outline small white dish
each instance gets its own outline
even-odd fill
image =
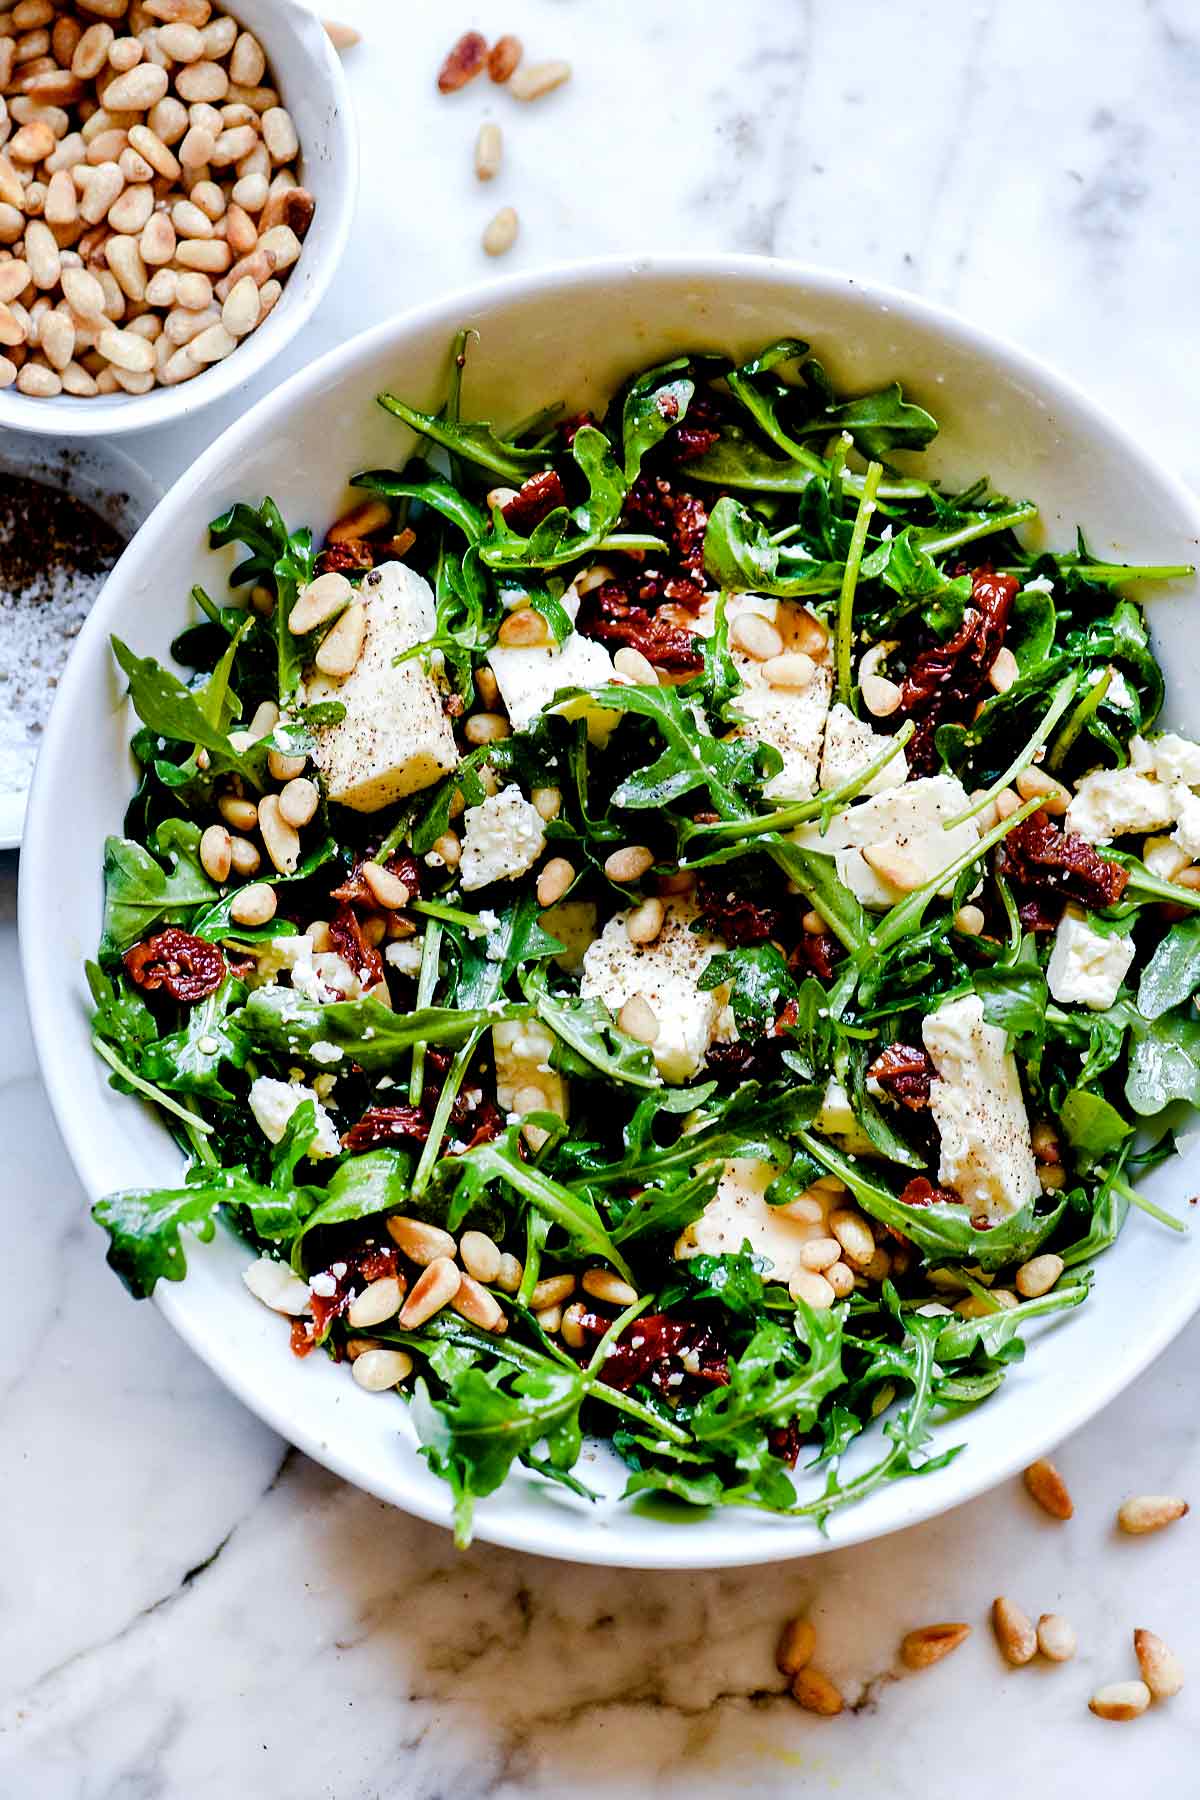
[[[53,437],[0,435],[0,475],[21,477],[70,494],[87,505],[125,540],[132,539],[162,496],[162,488],[146,470],[116,446],[99,441],[82,445],[65,444]],[[29,792],[24,789],[0,792],[0,850],[19,848]],[[0,683],[0,716],[4,709],[4,686]]]
[[[224,433],[168,495],[121,561],[83,632],[59,693],[36,774],[22,866],[20,928],[28,999],[41,1066],[60,1127],[88,1194],[179,1180],[179,1153],[156,1116],[111,1089],[90,1047],[82,963],[100,933],[102,838],[118,828],[134,779],[127,747],[130,725],[107,640],[114,629],[141,652],[165,657],[194,581],[219,594],[224,561],[206,551],[206,523],[234,500],[272,495],[289,521],[322,531],[348,503],[347,475],[363,468],[401,465],[414,448],[412,435],[374,403],[385,387],[426,408],[442,403],[454,331],[476,328],[463,394],[467,413],[506,425],[558,400],[572,410],[604,404],[620,377],[689,346],[749,353],[783,334],[810,339],[844,391],[897,379],[941,420],[942,434],[919,466],[954,485],[987,473],[1000,490],[1038,499],[1045,542],[1069,547],[1079,524],[1094,551],[1130,561],[1195,562],[1200,544],[1200,506],[1176,476],[1073,386],[1017,348],[916,298],[839,275],[758,258],[718,256],[590,262],[457,293],[362,334],[295,376]],[[1164,1348],[1200,1305],[1200,1232],[1178,1237],[1136,1214],[1115,1251],[1099,1261],[1095,1297],[1037,1337],[993,1400],[937,1430],[935,1448],[967,1447],[940,1471],[893,1484],[831,1519],[825,1537],[807,1524],[729,1508],[682,1522],[617,1504],[625,1473],[602,1446],[589,1448],[577,1472],[603,1496],[595,1506],[519,1472],[476,1511],[479,1537],[560,1558],[637,1567],[704,1567],[766,1562],[864,1541],[941,1513],[1022,1468],[1095,1414]],[[282,1435],[351,1481],[423,1518],[449,1523],[450,1493],[425,1467],[403,1406],[362,1391],[329,1361],[293,1358],[280,1320],[248,1298],[240,1276],[251,1254],[226,1231],[207,1245],[188,1243],[188,1280],[157,1291],[164,1315],[237,1395]],[[1200,583],[1191,580],[1152,600],[1155,638],[1167,671],[1170,722],[1200,735],[1200,646],[1194,621]],[[1186,1216],[1185,1196],[1200,1189],[1200,1133],[1191,1149],[1144,1180],[1145,1192]]]
[[[341,261],[355,211],[358,181],[358,136],[345,72],[320,19],[298,0],[235,0],[228,10],[261,41],[284,105],[293,116],[301,146],[300,171],[317,204],[301,255],[286,277],[280,299],[264,323],[245,338],[231,355],[179,386],[154,388],[144,395],[32,398],[12,387],[0,392],[0,428],[74,439],[130,433],[187,419],[214,401],[237,390],[258,373],[297,335],[325,294]]]

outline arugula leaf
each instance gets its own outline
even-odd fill
[[[1118,1150],[1133,1128],[1106,1099],[1090,1090],[1075,1088],[1066,1095],[1059,1112],[1059,1117],[1078,1164],[1086,1170]]]
[[[740,1037],[756,1039],[772,1024],[788,1001],[796,998],[799,990],[783,956],[775,945],[765,944],[716,954],[709,959],[697,982],[698,989],[708,991],[729,983],[731,1004]]]
[[[224,1062],[236,1069],[244,1069],[248,1047],[243,1033],[229,1021],[229,1012],[243,1002],[246,990],[241,982],[227,976],[218,990],[188,1008],[182,1028],[147,1044],[136,1067],[143,1077],[162,1089],[205,1097],[226,1105],[238,1104],[238,1097],[223,1084],[219,1070]]]
[[[492,537],[479,551],[486,567],[503,571],[557,567],[595,551],[618,522],[627,489],[606,437],[598,428],[584,424],[574,435],[570,453],[587,485],[587,500],[573,508],[559,506],[542,519],[527,538],[508,527],[498,513],[494,516]]]
[[[804,554],[788,551],[777,544],[757,516],[727,494],[722,496],[711,510],[705,534],[704,557],[706,574],[722,591],[766,594],[781,597],[798,597],[836,594],[841,588],[844,564],[837,562],[816,560]]]
[[[129,838],[108,837],[104,849],[104,917],[100,955],[105,961],[118,957],[160,924],[186,924],[195,909],[211,901],[218,892],[199,864],[200,827],[183,820],[168,820],[155,835],[155,848],[161,861],[144,846]]]
[[[841,1352],[846,1310],[842,1305],[817,1313],[800,1300],[796,1305],[794,1332],[768,1320],[758,1326],[742,1353],[730,1360],[728,1385],[712,1389],[702,1397],[693,1410],[690,1426],[698,1443],[730,1456],[740,1469],[760,1475],[772,1466],[768,1431],[789,1425],[802,1434],[810,1430],[822,1401],[843,1383]]]
[[[1125,1086],[1126,1099],[1137,1114],[1147,1116],[1158,1112],[1173,1100],[1184,1100],[1193,1106],[1200,1106],[1200,1023],[1180,1012],[1166,1012],[1155,1020],[1135,1024]]]
[[[626,1279],[631,1279],[629,1268],[607,1231],[590,1196],[551,1178],[522,1160],[516,1128],[510,1126],[503,1136],[462,1153],[455,1162],[464,1177],[465,1196],[473,1204],[481,1190],[499,1180],[561,1230],[579,1251],[606,1258]],[[459,1204],[456,1216],[464,1216],[464,1208]]]
[[[544,969],[531,969],[522,975],[522,988],[541,1019],[571,1054],[567,1057],[556,1051],[554,1062],[568,1074],[593,1078],[597,1073],[638,1089],[662,1087],[651,1049],[619,1029],[606,1006],[599,999],[550,993]]]
[[[914,403],[905,401],[898,382],[877,391],[826,409],[819,428],[825,431],[840,429],[849,432],[863,456],[869,459],[880,459],[897,449],[923,450],[938,433],[937,423],[930,414]]]
[[[206,748],[212,758],[218,758],[220,771],[237,773],[260,791],[265,783],[266,749],[256,745],[244,753],[235,750],[220,720],[224,715],[224,705],[215,705],[204,689],[194,694],[175,676],[153,658],[139,658],[115,635],[110,641],[117,661],[128,680],[130,701],[147,728],[163,738]],[[216,719],[209,715],[216,710]]]
[[[234,571],[230,584],[268,583],[274,587],[276,602],[272,622],[275,636],[277,699],[281,708],[287,705],[299,687],[303,650],[302,642],[292,635],[288,623],[299,590],[313,580],[317,564],[310,531],[306,528],[290,533],[275,503],[268,496],[257,510],[239,503],[209,525],[209,546],[216,548],[240,540],[251,554]]]
[[[159,1279],[181,1281],[188,1269],[180,1236],[183,1227],[205,1243],[214,1236],[216,1210],[227,1194],[224,1190],[201,1186],[191,1186],[173,1190],[132,1190],[105,1196],[92,1207],[92,1217],[110,1236],[106,1260],[134,1298],[148,1298]]]
[[[1044,1029],[1049,995],[1045,976],[1040,967],[1035,937],[1030,933],[1024,936],[1016,960],[1010,963],[999,963],[977,970],[974,977],[974,986],[983,1003],[984,1017],[988,1023],[1003,1027],[1010,1036],[1040,1035]]]
[[[546,961],[561,954],[563,946],[542,927],[535,895],[528,890],[497,915],[497,922],[485,936],[469,936],[451,924],[446,928],[455,945],[458,968],[447,999],[447,1006],[466,1012],[486,1011],[497,1002],[517,969]],[[529,1012],[528,1006],[517,1011]]]
[[[334,1170],[319,1204],[309,1213],[291,1245],[291,1265],[298,1275],[307,1276],[306,1240],[313,1231],[376,1216],[396,1209],[407,1199],[407,1183],[412,1167],[412,1156],[405,1151],[390,1146],[347,1158]]]
[[[477,546],[483,543],[488,534],[489,523],[484,513],[452,484],[443,478],[434,476],[421,480],[406,479],[403,475],[385,470],[364,471],[354,476],[350,484],[391,499],[404,498],[418,501],[457,526],[464,533],[469,545]]]
[[[622,412],[622,435],[625,480],[632,485],[639,472],[644,455],[659,442],[671,428],[683,420],[695,392],[695,382],[685,372],[688,368],[688,358],[680,357],[643,373],[632,383],[625,397]]]
[[[1155,949],[1142,973],[1137,994],[1137,1009],[1145,1019],[1154,1020],[1190,999],[1200,986],[1200,916],[1193,916],[1170,927]]]
[[[432,442],[474,464],[521,485],[528,476],[546,467],[549,459],[542,450],[524,448],[497,435],[491,424],[483,421],[459,422],[413,408],[389,392],[376,397],[381,406]]]
[[[456,1045],[497,1020],[528,1015],[529,1005],[496,1003],[481,1008],[431,1007],[402,1016],[372,998],[321,1004],[293,990],[269,986],[254,991],[232,1021],[253,1048],[284,1061],[314,1062],[312,1047],[318,1040],[335,1044],[368,1073],[388,1071],[419,1043]]]

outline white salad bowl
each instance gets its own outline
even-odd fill
[[[318,17],[298,0],[232,0],[227,11],[260,40],[282,102],[293,117],[300,143],[299,173],[317,203],[300,258],[287,273],[281,296],[266,320],[238,344],[234,351],[187,382],[170,387],[156,386],[143,395],[29,397],[14,386],[0,392],[0,430],[42,433],[72,439],[130,433],[187,419],[217,399],[239,390],[285,348],[311,316],[338,271],[353,220],[358,187],[358,137],[347,79],[339,57]]]
[[[186,617],[193,582],[218,595],[234,555],[206,550],[206,523],[235,500],[273,495],[289,522],[323,530],[347,504],[353,471],[404,462],[414,438],[374,402],[382,388],[434,409],[444,397],[452,335],[462,325],[477,330],[465,380],[464,413],[509,425],[560,399],[571,409],[601,406],[620,377],[687,347],[747,353],[784,334],[810,339],[845,392],[896,380],[940,419],[941,435],[919,464],[954,485],[986,472],[1001,491],[1034,497],[1042,504],[1041,542],[1067,548],[1082,525],[1093,551],[1119,560],[1187,563],[1198,557],[1200,508],[1175,477],[1075,388],[1018,349],[918,299],[830,273],[762,259],[714,257],[588,263],[461,292],[368,331],[298,374],[223,434],[163,501],[123,556],[85,627],[63,681],[37,768],[22,860],[21,935],[29,1003],[41,1064],[59,1123],[90,1199],[120,1187],[176,1184],[180,1154],[152,1111],[113,1091],[90,1047],[82,963],[99,939],[103,836],[118,829],[135,777],[126,745],[132,723],[108,647],[109,632],[160,658]],[[1162,1350],[1200,1304],[1200,1242],[1134,1214],[1117,1248],[1099,1261],[1093,1298],[1031,1337],[1028,1355],[990,1401],[937,1431],[937,1450],[962,1442],[963,1452],[939,1472],[893,1484],[831,1519],[825,1537],[809,1524],[731,1508],[684,1520],[617,1504],[624,1472],[602,1445],[589,1449],[577,1472],[603,1496],[595,1505],[518,1471],[476,1514],[478,1535],[509,1546],[582,1561],[659,1568],[735,1565],[803,1555],[872,1538],[942,1512],[1026,1465],[1100,1409]],[[425,1468],[405,1406],[364,1392],[325,1358],[294,1359],[282,1321],[250,1298],[239,1277],[251,1254],[224,1229],[209,1245],[188,1244],[189,1278],[157,1289],[163,1313],[236,1394],[282,1435],[353,1482],[423,1518],[449,1522],[450,1491]],[[1200,647],[1194,580],[1152,598],[1154,638],[1167,672],[1169,721],[1200,736]],[[1200,1187],[1200,1149],[1194,1148],[1144,1181],[1147,1194],[1186,1216],[1186,1196]]]

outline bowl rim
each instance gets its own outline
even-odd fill
[[[507,300],[520,301],[548,289],[568,294],[585,284],[671,277],[726,284],[744,279],[833,296],[848,293],[930,327],[1028,379],[1043,398],[1079,408],[1097,430],[1109,433],[1164,487],[1200,544],[1200,498],[1146,447],[1146,442],[1068,377],[1006,337],[902,289],[817,265],[739,253],[610,256],[573,260],[516,275],[465,285],[369,327],[302,368],[227,427],[186,472],[189,491],[198,487],[248,439],[259,436],[297,403],[373,354],[388,341],[444,322],[448,341],[465,315]],[[665,1524],[650,1547],[625,1542],[619,1529],[577,1530],[547,1545],[544,1518],[533,1506],[512,1521],[492,1519],[485,1504],[476,1514],[475,1538],[503,1547],[589,1565],[681,1570],[746,1566],[824,1554],[925,1522],[980,1495],[1062,1441],[1102,1410],[1150,1365],[1200,1308],[1200,1282],[1157,1313],[1126,1358],[1097,1370],[1097,1379],[1056,1413],[1052,1427],[1024,1434],[1009,1454],[973,1470],[968,1458],[955,1459],[959,1479],[951,1496],[942,1495],[936,1475],[911,1487],[905,1516],[891,1525],[861,1524],[862,1508],[839,1514],[836,1532],[806,1534],[799,1544],[771,1531],[689,1552],[695,1538],[676,1524]],[[104,1190],[92,1177],[89,1136],[73,1116],[71,1087],[56,1054],[56,1026],[62,999],[63,958],[42,935],[36,888],[55,869],[51,806],[55,782],[66,777],[75,693],[86,686],[89,646],[107,627],[122,593],[119,574],[145,529],[132,541],[90,614],[60,686],[32,784],[19,891],[20,954],[38,1064],[60,1133],[90,1203]],[[292,1418],[269,1384],[256,1379],[253,1365],[240,1365],[190,1312],[180,1285],[160,1282],[153,1297],[168,1322],[242,1402],[289,1443],[349,1482],[429,1522],[451,1527],[451,1495],[408,1493],[402,1502],[364,1477],[352,1455],[342,1455],[320,1432]],[[152,516],[161,531],[170,517],[172,488]]]
[[[253,333],[229,356],[212,365],[192,381],[168,388],[157,385],[145,394],[121,396],[116,405],[93,407],[87,398],[59,395],[47,400],[24,396],[14,387],[0,392],[0,430],[53,435],[66,439],[111,438],[184,422],[256,377],[294,340],[325,296],[342,260],[356,211],[360,169],[360,146],[355,111],[345,68],[320,19],[300,0],[270,0],[271,28],[287,32],[306,57],[310,79],[320,74],[329,88],[329,118],[336,186],[324,204],[333,214],[332,233],[285,314],[275,341]]]

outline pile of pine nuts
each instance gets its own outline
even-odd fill
[[[271,312],[313,217],[314,198],[297,180],[299,142],[255,36],[205,0],[19,0],[0,16],[0,382],[34,398],[145,392],[187,381],[232,352]]]

